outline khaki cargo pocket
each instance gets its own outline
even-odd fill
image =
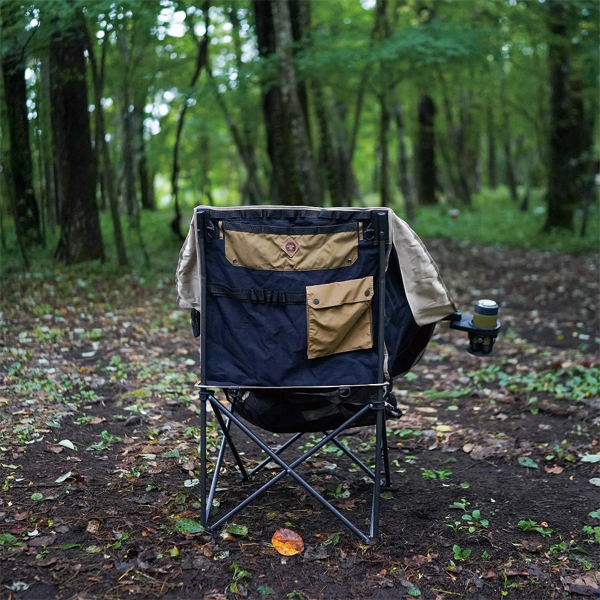
[[[373,277],[369,276],[365,278],[306,287],[308,343],[308,355],[309,359],[355,350],[373,348],[372,321]]]
[[[223,223],[222,228],[224,237],[225,257],[232,266],[260,270],[285,271],[304,271],[334,269],[351,266],[357,261],[359,242],[357,222],[352,222],[339,225],[329,226],[291,227],[261,226],[230,223]]]

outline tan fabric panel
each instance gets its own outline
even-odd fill
[[[373,276],[365,278],[306,287],[307,303],[307,349],[309,359],[355,350],[372,348],[373,344],[371,303],[373,296]]]
[[[287,271],[305,271],[340,268],[354,264],[358,257],[358,231],[308,235],[295,235],[241,232],[228,230],[225,227],[224,232],[226,259],[234,266],[260,270]],[[288,243],[288,252],[284,249]]]

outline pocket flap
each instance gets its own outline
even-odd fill
[[[312,286],[306,286],[307,303],[314,309],[328,308],[341,305],[362,302],[371,302],[373,295],[373,277],[369,276],[365,278]]]

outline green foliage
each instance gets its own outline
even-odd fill
[[[543,190],[539,189],[532,192],[531,206],[527,212],[521,212],[510,199],[506,188],[502,187],[494,191],[487,189],[473,196],[473,207],[469,209],[460,207],[458,219],[452,219],[448,211],[456,206],[453,202],[449,202],[439,207],[419,209],[414,229],[422,238],[433,238],[438,237],[469,241],[476,243],[498,244],[512,247],[516,246],[542,250],[573,253],[590,252],[597,252],[599,240],[598,233],[600,226],[600,205],[596,204],[593,208],[587,236],[582,238],[565,232],[542,233],[542,229],[545,218],[545,206],[543,202]]]
[[[458,545],[454,545],[452,549],[453,551],[453,555],[455,560],[462,561],[466,560],[471,554],[473,550],[466,548],[467,549],[463,549]]]
[[[535,521],[529,519],[527,520],[520,520],[517,525],[518,528],[526,532],[530,531],[534,531],[542,535],[542,537],[550,537],[554,530],[549,528],[546,523],[539,524]]]
[[[591,366],[575,365],[547,370],[529,370],[525,373],[519,372],[508,374],[497,365],[491,365],[482,369],[469,374],[475,384],[497,382],[500,387],[506,389],[510,392],[544,392],[554,395],[557,399],[573,401],[597,397],[600,393],[600,366]]]

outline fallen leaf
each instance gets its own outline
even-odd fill
[[[475,460],[485,460],[490,457],[497,453],[492,447],[477,446],[470,452],[470,457]]]
[[[470,443],[466,443],[468,444],[463,445],[462,449],[465,453],[469,454],[474,448],[475,447],[474,444]]]
[[[593,478],[589,480],[589,484],[590,483],[595,486],[600,487],[600,478]]]
[[[45,535],[43,536],[39,536],[32,538],[27,541],[28,546],[38,547],[43,546],[48,546],[53,545],[55,541],[57,536],[55,535]]]
[[[571,577],[567,576],[561,579],[565,590],[579,595],[588,596],[592,596],[596,595],[596,591],[600,586],[600,571],[590,571],[584,575],[576,577]]]
[[[531,552],[535,552],[543,546],[539,542],[539,541],[532,539],[524,539],[521,543],[523,547],[527,550]]]
[[[582,456],[581,457],[581,462],[586,462],[593,463],[600,462],[600,454],[586,454]]]
[[[297,533],[289,529],[282,528],[277,530],[272,537],[272,543],[277,552],[284,556],[292,556],[301,553],[304,549],[304,543],[302,537]]]
[[[553,474],[559,474],[563,472],[564,468],[557,465],[550,467],[546,466],[544,470],[545,470],[546,473]]]
[[[99,530],[100,526],[100,521],[96,519],[93,519],[88,522],[88,524],[85,530],[89,533],[93,534],[97,534]]]
[[[535,461],[528,457],[523,457],[523,456],[518,458],[518,464],[526,468],[538,469],[538,465]]]
[[[90,424],[95,425],[100,424],[106,421],[106,418],[102,417],[94,417],[90,422]]]
[[[248,527],[243,525],[239,525],[232,523],[226,527],[226,532],[233,535],[244,537],[248,536]]]
[[[200,533],[204,531],[204,527],[199,523],[191,519],[185,518],[179,518],[176,522],[175,528],[178,532],[190,535]]]
[[[72,476],[72,472],[70,471],[65,474],[59,477],[54,481],[57,483],[61,483],[65,481],[70,477]]]
[[[58,445],[72,450],[76,450],[76,448],[74,444],[69,440],[66,439],[59,442],[58,441]]]
[[[448,425],[438,425],[433,428],[436,432],[441,433],[447,433],[452,431],[452,427]]]

